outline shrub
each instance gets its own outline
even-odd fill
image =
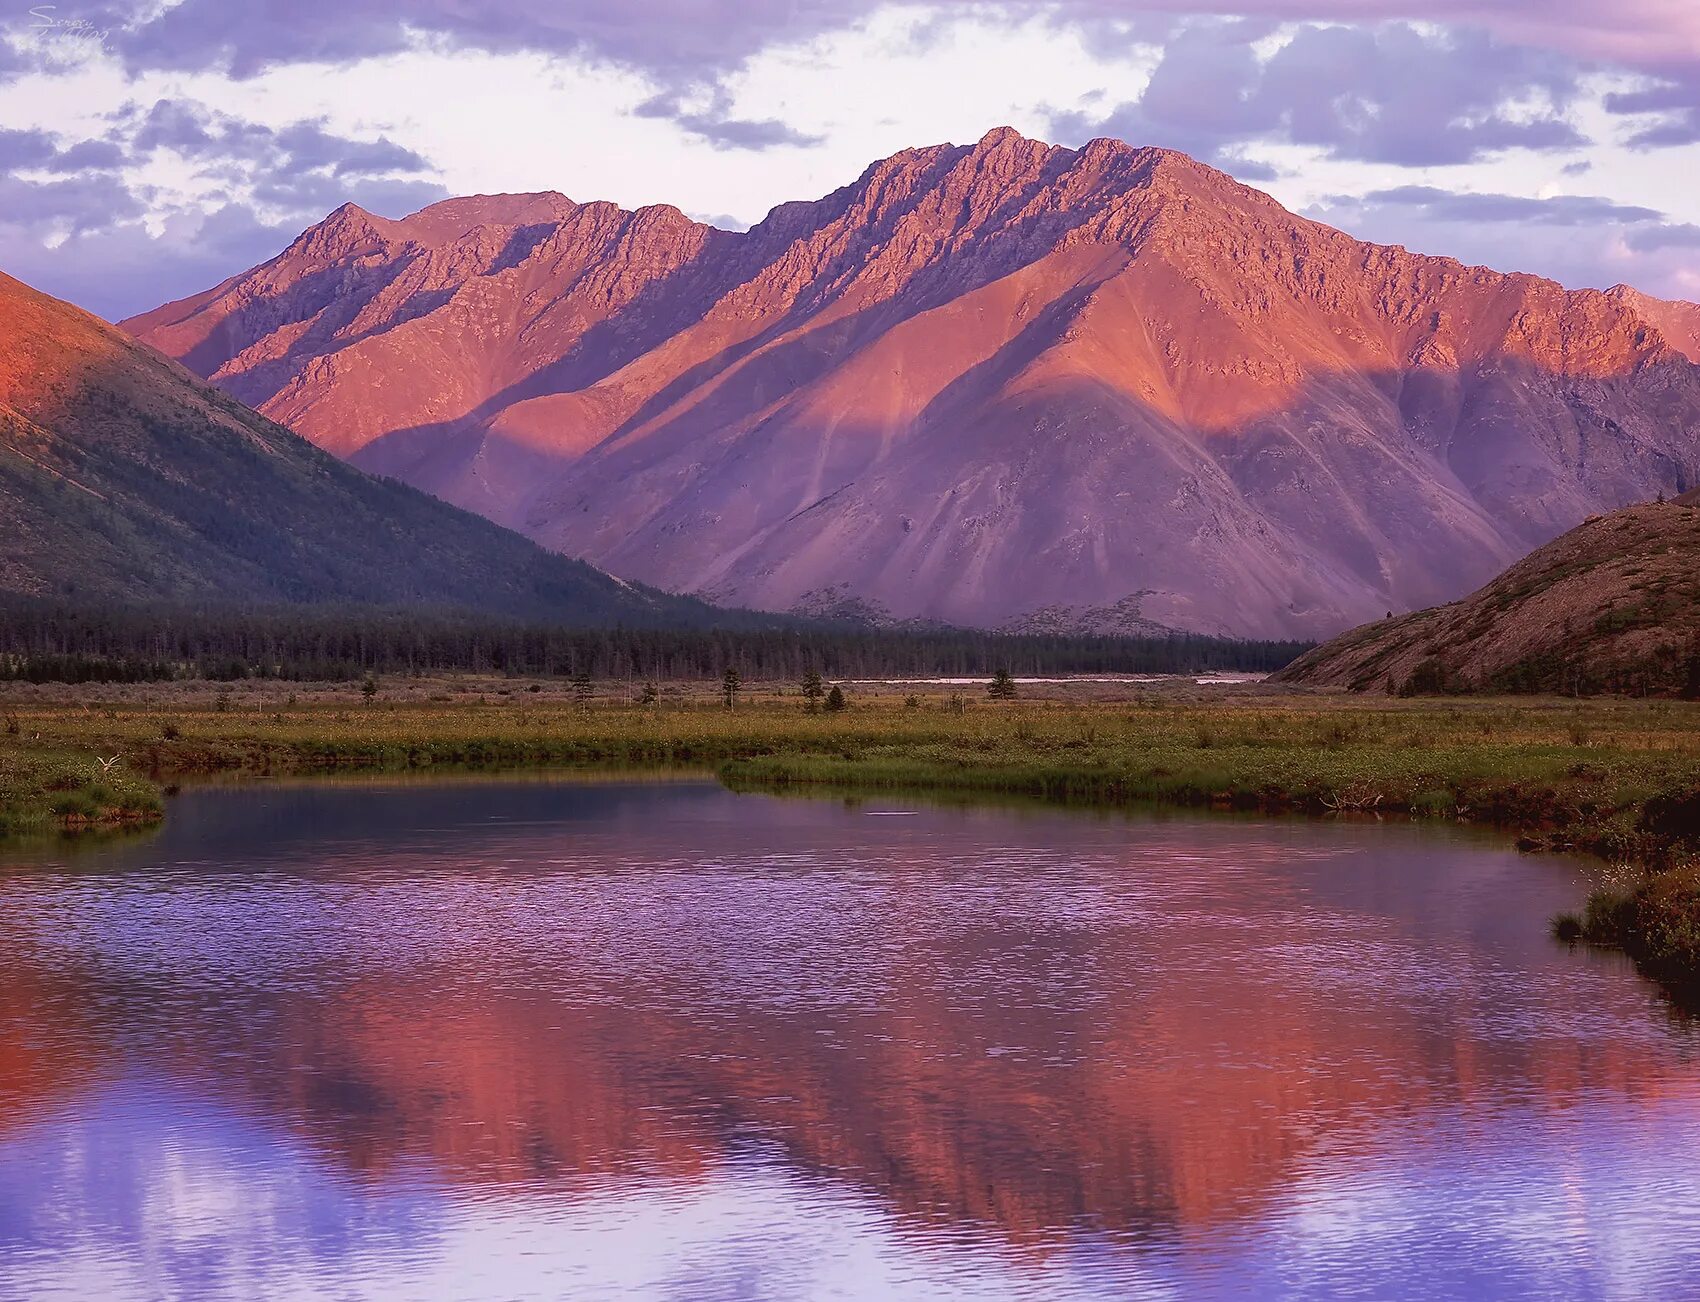
[[[1646,802],[1639,823],[1639,831],[1664,840],[1687,843],[1700,841],[1700,787],[1688,791],[1655,795]]]

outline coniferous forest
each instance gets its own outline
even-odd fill
[[[0,610],[0,680],[47,682],[135,682],[195,678],[233,681],[248,678],[347,681],[369,672],[388,674],[474,673],[649,680],[717,679],[730,666],[748,681],[795,679],[811,670],[836,678],[977,675],[1004,669],[1016,674],[1142,674],[1275,670],[1307,649],[1299,642],[1226,640],[1193,634],[1142,637],[1006,635],[963,629],[895,630],[797,622],[745,629],[574,628],[413,611],[314,609],[77,608],[51,603],[15,603]]]

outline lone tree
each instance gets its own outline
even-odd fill
[[[659,700],[659,692],[657,684],[653,681],[646,681],[642,688],[638,703],[643,706],[655,706]]]
[[[826,694],[822,677],[819,672],[812,669],[805,673],[801,681],[801,690],[806,702],[806,710],[811,713],[819,711],[821,698]]]
[[[995,700],[1014,700],[1017,696],[1017,684],[1007,669],[999,668],[987,688],[988,697]]]
[[[378,694],[379,690],[378,680],[373,672],[367,672],[363,679],[361,689],[365,701],[369,706]]]
[[[723,672],[722,681],[722,690],[725,707],[730,710],[735,706],[737,695],[742,689],[741,677],[734,666],[728,665]]]
[[[834,683],[825,699],[825,710],[829,712],[836,712],[843,711],[847,704],[845,696],[840,686]]]
[[[581,670],[571,678],[573,697],[581,709],[587,709],[594,694],[593,683],[588,671]]]

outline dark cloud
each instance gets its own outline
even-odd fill
[[[422,41],[493,52],[540,51],[606,59],[651,71],[670,84],[685,84],[732,68],[758,50],[779,40],[807,38],[848,24],[876,7],[865,0],[586,0],[525,0],[472,4],[459,0],[413,0],[404,7],[382,0],[188,0],[163,8],[150,2],[120,0],[92,8],[87,21],[110,31],[109,45],[132,66],[200,71],[215,66],[243,78],[276,66],[304,62],[339,63],[398,52]]]
[[[711,78],[770,45],[809,39],[859,22],[892,0],[570,0],[483,0],[411,0],[405,7],[383,0],[185,0],[165,7],[151,0],[98,0],[77,7],[77,20],[135,66],[200,70],[219,66],[243,77],[277,65],[314,61],[337,63],[396,52],[424,39],[466,49],[584,54],[644,69],[672,85]],[[1035,17],[1083,26],[1106,38],[1182,17],[1233,13],[1267,22],[1371,23],[1399,19],[1481,27],[1510,41],[1654,69],[1695,53],[1696,27],[1679,0],[1618,0],[1606,11],[1597,0],[1303,0],[1168,0],[1138,5],[1119,0],[912,0],[908,6],[938,20],[967,15],[1018,20]]]
[[[0,267],[43,291],[78,304],[110,320],[118,320],[217,284],[234,271],[270,259],[299,232],[297,223],[267,223],[244,205],[230,205],[207,214],[182,215],[170,219],[157,237],[137,223],[76,232],[56,249],[46,249],[30,228],[13,224],[9,210],[0,223]],[[5,182],[0,181],[0,196],[5,194]]]
[[[118,223],[139,220],[146,210],[140,198],[118,178],[99,173],[42,181],[28,179],[12,174],[0,175],[0,219],[9,225],[36,231],[38,235],[89,232],[106,229]]]
[[[1645,149],[1686,145],[1700,141],[1700,67],[1678,70],[1634,91],[1618,92],[1606,96],[1605,105],[1610,112],[1654,119],[1637,129],[1629,138],[1630,147]]]
[[[683,107],[681,96],[663,92],[639,104],[633,111],[636,116],[670,120],[686,132],[722,149],[762,150],[779,146],[807,146],[820,143],[822,137],[802,133],[774,119],[742,119],[731,116],[729,96],[717,91],[707,108],[694,110]]]
[[[1607,14],[1596,0],[1174,0],[1135,6],[1124,0],[889,0],[922,16],[915,39],[923,45],[956,18],[1044,21],[1081,30],[1097,48],[1153,41],[1166,47],[1158,80],[1142,99],[1110,119],[1125,134],[1211,156],[1229,141],[1260,132],[1327,149],[1334,157],[1416,165],[1462,162],[1510,148],[1556,149],[1579,143],[1574,128],[1555,115],[1524,117],[1499,111],[1508,98],[1533,88],[1568,97],[1582,68],[1609,66],[1641,72],[1649,86],[1613,97],[1614,111],[1656,116],[1635,131],[1634,144],[1649,148],[1700,140],[1700,27],[1677,0],[1617,0]],[[106,0],[78,8],[78,22],[132,69],[223,70],[239,78],[303,61],[341,64],[421,46],[502,53],[533,51],[611,62],[646,73],[663,93],[648,109],[720,148],[756,148],[813,143],[781,122],[679,108],[723,89],[726,75],[764,48],[821,37],[864,20],[888,0],[494,0],[414,0],[402,7],[385,0]],[[1253,59],[1248,41],[1282,23],[1308,24],[1268,67]],[[1234,14],[1229,40],[1208,30],[1222,14]],[[16,60],[20,52],[0,43],[0,57]]]
[[[97,140],[80,141],[67,147],[61,145],[56,137],[42,130],[17,130],[0,128],[0,169],[8,171],[43,171],[60,174],[113,170],[124,163],[124,151],[113,142]]]
[[[1324,202],[1326,206],[1391,206],[1420,209],[1433,218],[1446,221],[1539,223],[1546,225],[1576,226],[1621,223],[1662,222],[1665,214],[1650,208],[1622,204],[1597,196],[1554,196],[1545,199],[1494,193],[1457,193],[1419,184],[1372,191],[1360,197],[1337,196]]]
[[[436,182],[386,178],[361,178],[351,181],[322,173],[260,181],[250,190],[254,201],[264,206],[304,217],[316,218],[344,203],[351,202],[380,215],[403,216],[450,196],[446,188]]]
[[[53,137],[42,130],[17,130],[0,128],[0,167],[9,170],[43,168],[56,157],[59,151]]]
[[[186,100],[162,100],[146,107],[132,104],[110,117],[107,137],[64,146],[43,131],[0,131],[0,265],[40,286],[110,317],[130,314],[215,282],[233,270],[269,258],[307,223],[349,200],[378,213],[400,216],[448,196],[425,158],[387,139],[357,140],[331,133],[321,121],[302,121],[278,127],[247,121]],[[164,151],[188,161],[201,178],[241,198],[211,212],[174,211],[144,184],[125,178]],[[148,215],[163,223],[163,233],[151,235],[142,222]]]
[[[1440,31],[1399,23],[1362,27],[1303,27],[1265,59],[1253,45],[1270,31],[1263,21],[1230,20],[1190,23],[1173,34],[1142,96],[1095,119],[1081,114],[1056,114],[1056,130],[1070,138],[1110,134],[1138,143],[1176,147],[1233,170],[1234,146],[1262,139],[1315,147],[1336,159],[1414,166],[1466,163],[1514,148],[1563,151],[1586,143],[1560,113],[1577,94],[1581,68],[1556,55],[1501,43],[1477,31]],[[1512,102],[1551,106],[1536,113],[1507,111]]]
[[[223,167],[261,167],[286,174],[320,171],[341,177],[430,171],[430,163],[419,154],[383,137],[373,141],[358,140],[331,133],[320,120],[301,121],[278,128],[236,118],[187,100],[160,100],[144,111],[134,104],[114,117],[116,128],[134,156],[165,148],[195,161],[213,163]]]
[[[1605,287],[1622,281],[1667,297],[1693,298],[1700,284],[1693,272],[1693,249],[1700,246],[1700,227],[1673,222],[1655,210],[1595,196],[1557,196],[1545,199],[1499,194],[1458,194],[1428,186],[1400,186],[1357,196],[1334,196],[1307,210],[1305,215],[1341,228],[1361,239],[1407,247],[1501,270],[1533,272],[1573,287]]]
[[[1668,249],[1683,250],[1700,248],[1700,225],[1688,223],[1665,223],[1629,232],[1626,238],[1630,247],[1638,252],[1649,252]]]
[[[49,165],[51,171],[68,173],[98,171],[113,171],[122,167],[126,161],[125,151],[117,142],[106,140],[83,140],[59,151]]]

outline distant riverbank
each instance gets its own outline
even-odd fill
[[[1353,812],[1479,822],[1521,832],[1525,848],[1583,849],[1632,867],[1620,892],[1598,896],[1564,933],[1622,946],[1673,983],[1700,975],[1700,707],[1674,702],[1483,699],[1436,701],[1291,694],[1250,682],[1200,686],[1188,679],[1146,684],[1089,680],[1019,685],[1020,700],[997,702],[959,682],[848,684],[844,711],[811,710],[795,685],[756,684],[738,692],[732,707],[705,685],[665,687],[646,705],[628,685],[464,678],[373,682],[369,698],[359,685],[209,684],[7,688],[0,696],[0,825],[13,834],[135,823],[160,816],[160,785],[218,772],[263,774],[535,766],[713,767],[736,785],[997,792],[1079,804],[1161,803],[1321,814]]]

